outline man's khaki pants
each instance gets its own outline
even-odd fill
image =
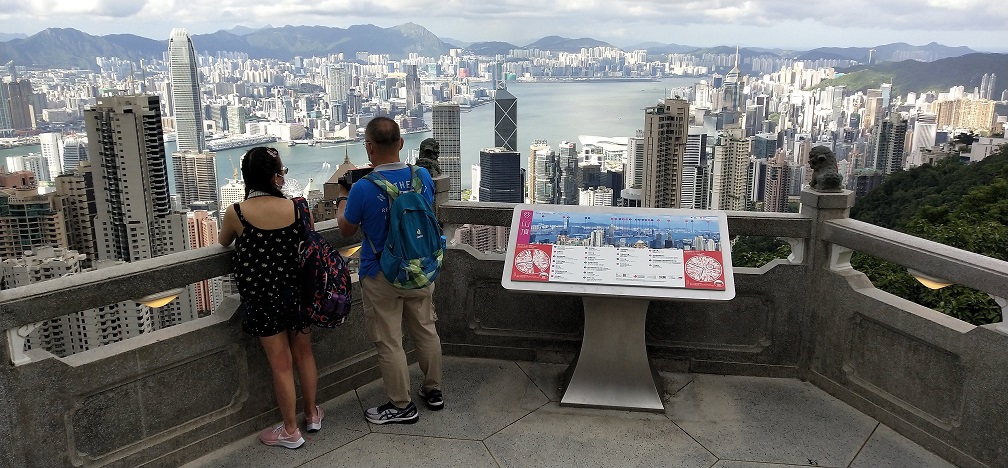
[[[432,300],[434,284],[418,289],[401,289],[391,285],[380,273],[374,277],[360,277],[360,283],[363,293],[365,324],[369,339],[375,343],[381,373],[388,399],[398,407],[403,408],[411,402],[410,389],[410,380],[406,357],[403,346],[403,323],[416,349],[417,362],[424,375],[423,387],[427,390],[441,389],[442,377],[442,355],[440,339],[435,326],[436,316]]]

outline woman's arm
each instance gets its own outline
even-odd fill
[[[233,205],[226,210],[221,229],[219,233],[219,243],[223,246],[228,248],[238,235],[237,229],[241,224]]]

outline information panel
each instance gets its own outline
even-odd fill
[[[710,299],[728,300],[735,296],[726,214],[714,211],[549,205],[518,205],[515,209],[502,283],[505,288],[578,294]]]

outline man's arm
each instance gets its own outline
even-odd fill
[[[337,184],[337,195],[338,195],[336,203],[338,226],[341,233],[345,237],[352,237],[357,231],[360,225],[350,223],[344,216],[347,203],[347,198],[349,195],[349,191],[342,184]]]

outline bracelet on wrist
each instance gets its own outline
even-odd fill
[[[342,201],[348,200],[348,197],[344,196],[340,196],[335,200],[335,204],[338,206],[341,200]]]

